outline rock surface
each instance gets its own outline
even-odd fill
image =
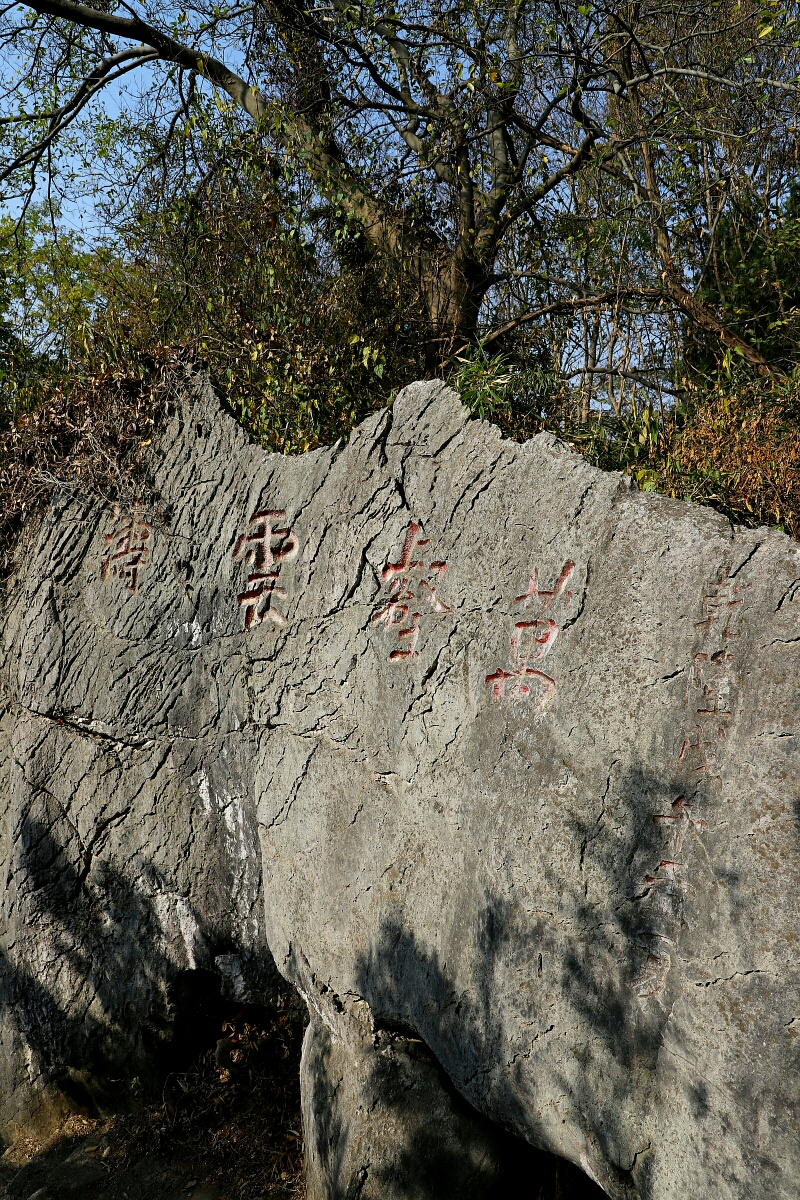
[[[332,1029],[318,1017],[312,1018],[306,1031],[301,1068],[305,1145],[307,1200],[414,1200],[509,1200],[510,1196],[532,1200],[602,1200],[603,1192],[573,1165],[550,1154],[538,1152],[477,1113],[460,1097],[421,1041],[390,1031],[374,1031],[365,1002],[347,1005]]]
[[[386,1036],[419,1038],[460,1095],[483,1115],[532,1144],[569,1158],[616,1199],[795,1200],[800,1191],[800,974],[797,963],[800,880],[800,783],[796,732],[800,654],[800,546],[778,531],[743,531],[712,511],[633,491],[622,477],[597,471],[548,434],[520,447],[468,415],[441,384],[414,385],[354,431],[349,443],[290,460],[256,448],[198,380],[163,435],[153,466],[157,509],[114,512],[100,501],[61,496],[26,539],[3,605],[1,754],[5,875],[0,1119],[7,1132],[45,1110],[76,1078],[90,1088],[151,1055],[170,1030],[169,990],[186,971],[216,971],[231,998],[255,998],[270,987],[270,955],[313,1010],[318,1064],[358,1038],[378,1056]],[[310,1194],[357,1195],[362,1164],[334,1187],[310,1152]],[[340,1136],[368,1137],[352,1080]],[[306,1123],[326,1122],[305,1086]],[[394,1132],[396,1147],[411,1136],[412,1117]]]

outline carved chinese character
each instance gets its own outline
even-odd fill
[[[559,627],[553,619],[538,619],[531,621],[516,622],[511,640],[512,659],[521,664],[531,659],[538,661],[545,657],[559,633]]]
[[[575,562],[567,560],[552,588],[546,589],[539,586],[539,566],[534,567],[526,592],[514,598],[514,605],[537,608],[540,615],[516,622],[510,641],[510,665],[508,669],[499,668],[485,678],[491,701],[499,704],[505,699],[528,701],[535,696],[534,713],[541,713],[557,687],[554,679],[532,663],[540,663],[550,651],[560,631],[557,621],[551,616],[543,616],[546,609],[558,602],[567,603],[574,594],[565,587],[575,569]]]
[[[729,579],[721,583],[711,583],[706,586],[702,602],[702,620],[696,624],[710,633],[716,625],[716,630],[723,638],[730,638],[734,636],[730,626],[736,611],[743,601],[738,595],[740,588]]]
[[[396,564],[386,563],[381,572],[381,580],[383,584],[396,576],[402,576],[413,570],[424,569],[424,562],[412,560],[411,555],[417,546],[424,547],[429,544],[429,539],[419,539],[420,526],[415,522],[411,522],[404,541],[400,562]]]
[[[391,651],[389,657],[389,662],[400,662],[406,659],[416,657],[418,653],[416,647],[419,636],[420,613],[413,613],[411,619],[411,626],[398,630],[397,635],[399,639],[407,639],[404,648]]]
[[[542,610],[546,609],[550,603],[560,598],[566,603],[572,596],[572,592],[563,590],[574,570],[576,564],[569,559],[564,565],[560,574],[552,589],[543,591],[539,586],[539,567],[535,567],[531,575],[527,592],[515,598],[515,604],[526,604],[543,599]]]
[[[643,1000],[658,995],[664,987],[671,963],[671,957],[665,950],[654,952],[649,953],[639,973],[632,982],[632,986],[636,995]]]
[[[104,551],[101,561],[101,579],[105,583],[109,576],[120,578],[132,594],[137,591],[140,570],[150,561],[153,526],[146,518],[143,506],[134,502],[129,512],[122,512],[115,506],[117,521],[114,531],[103,536]]]
[[[712,716],[719,719],[730,717],[729,699],[730,683],[726,668],[733,656],[721,650],[712,654],[702,653],[695,654],[694,658],[691,683],[702,692],[696,701],[696,712],[699,717]]]
[[[436,594],[447,565],[444,561],[433,561],[427,567],[424,559],[415,557],[417,550],[429,546],[429,539],[419,537],[420,525],[412,521],[406,534],[399,562],[386,564],[381,571],[381,582],[389,585],[388,598],[373,614],[370,622],[373,627],[381,625],[388,631],[395,633],[401,645],[389,653],[389,662],[400,663],[418,656],[417,645],[420,634],[420,623],[425,608],[429,607],[435,615],[444,615],[452,611]],[[400,629],[406,621],[411,623]],[[412,611],[417,607],[423,611]]]
[[[243,561],[252,568],[246,581],[251,586],[237,596],[239,606],[245,609],[245,630],[268,619],[278,627],[287,624],[286,616],[274,605],[274,599],[286,600],[288,592],[278,583],[281,563],[295,559],[299,551],[299,541],[295,533],[280,524],[286,517],[285,510],[265,510],[252,514],[247,531],[239,536],[233,550],[233,561]]]
[[[698,716],[713,716],[720,718],[732,716],[729,708],[725,707],[726,701],[718,686],[704,683],[702,687],[702,694],[696,711]]]
[[[441,615],[452,612],[450,608],[437,597],[437,587],[446,568],[447,564],[439,561],[435,561],[430,564],[429,570],[435,577],[432,583],[430,574],[427,579],[421,579],[420,588],[424,603],[429,604],[434,613]]]
[[[671,860],[662,860],[655,875],[649,874],[644,876],[644,882],[648,890],[663,891],[668,895],[679,894],[684,895],[688,888],[688,884],[685,877],[686,866]]]
[[[539,693],[534,709],[535,713],[542,711],[556,687],[555,680],[540,670],[530,667],[524,663],[508,671],[499,669],[487,676],[485,681],[490,690],[490,697],[496,703],[500,703],[504,698],[526,700],[530,699],[535,691]]]
[[[695,774],[704,774],[717,785],[719,778],[717,770],[717,762],[718,758],[715,739],[702,729],[701,725],[696,725],[696,740],[692,741],[691,737],[685,738],[678,756],[679,761],[686,763],[687,767]]]
[[[669,833],[672,853],[677,854],[681,850],[686,834],[690,829],[697,833],[707,832],[709,826],[705,820],[693,817],[691,808],[687,805],[685,797],[681,796],[672,803],[672,811],[668,814],[658,814],[653,816],[654,825],[665,828]]]
[[[719,650],[713,653],[696,653],[693,662],[692,681],[696,687],[701,686],[702,682],[710,678],[723,680],[727,680],[726,667],[733,661],[733,656],[725,650]]]
[[[297,556],[299,549],[299,542],[296,535],[288,528],[279,528],[277,523],[285,520],[286,514],[285,510],[268,510],[253,513],[250,519],[248,530],[240,535],[234,547],[233,556],[234,560],[243,559],[246,564],[261,570],[265,567],[268,571],[281,562],[293,559]]]
[[[239,605],[245,609],[245,630],[249,629],[254,624],[259,624],[266,619],[279,626],[287,625],[287,619],[273,604],[274,597],[284,600],[289,596],[285,588],[278,586],[278,572],[249,576],[247,580],[255,585],[237,596]]]

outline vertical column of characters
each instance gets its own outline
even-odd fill
[[[704,586],[698,623],[699,645],[691,662],[684,700],[689,716],[681,736],[675,764],[680,792],[670,805],[669,811],[653,814],[653,823],[664,836],[662,860],[642,879],[643,887],[636,898],[647,906],[647,922],[639,936],[646,957],[632,983],[634,993],[643,1000],[658,996],[665,984],[691,885],[684,853],[689,837],[706,833],[709,825],[703,813],[713,796],[721,791],[720,748],[726,737],[732,710],[732,641],[736,635],[735,623],[742,601],[740,586],[733,579],[725,577]],[[723,570],[726,577],[730,569],[729,565]]]

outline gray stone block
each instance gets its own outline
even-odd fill
[[[324,1055],[349,1056],[356,1028],[378,1054],[383,1037],[418,1039],[455,1089],[477,1112],[533,1145],[569,1158],[613,1197],[797,1200],[800,1044],[798,700],[800,549],[777,530],[742,530],[711,510],[637,492],[624,477],[597,471],[548,434],[518,446],[466,413],[442,384],[414,384],[337,446],[294,459],[262,453],[196,379],[163,434],[153,464],[156,510],[114,512],[97,499],[60,496],[25,539],[3,603],[0,745],[5,867],[0,1115],[7,1131],[57,1099],[69,1069],[105,1078],[149,1059],[171,1028],[166,989],[183,970],[216,970],[232,998],[264,994],[271,962],[306,996]],[[306,1121],[317,1120],[306,1088]]]

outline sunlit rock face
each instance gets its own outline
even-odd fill
[[[60,496],[25,538],[4,600],[1,747],[4,832],[2,1115],[6,1130],[30,1120],[76,1077],[100,1080],[151,1058],[170,1029],[169,987],[182,971],[216,971],[231,998],[256,998],[270,987],[272,964],[304,994],[313,1014],[303,1075],[311,1195],[390,1195],[391,1154],[382,1183],[368,1174],[385,1127],[408,1171],[415,1127],[407,1103],[371,1130],[358,1079],[380,1080],[388,1043],[423,1046],[428,1093],[434,1062],[452,1093],[510,1133],[571,1160],[613,1197],[795,1200],[800,1192],[800,975],[797,964],[800,881],[800,778],[796,729],[800,656],[800,551],[779,531],[744,531],[707,509],[635,492],[621,476],[597,471],[549,434],[519,446],[469,415],[442,384],[414,384],[337,446],[292,459],[262,452],[195,378],[165,429],[152,465],[155,502],[115,510],[99,499]],[[343,1087],[324,1075],[334,1061]]]

